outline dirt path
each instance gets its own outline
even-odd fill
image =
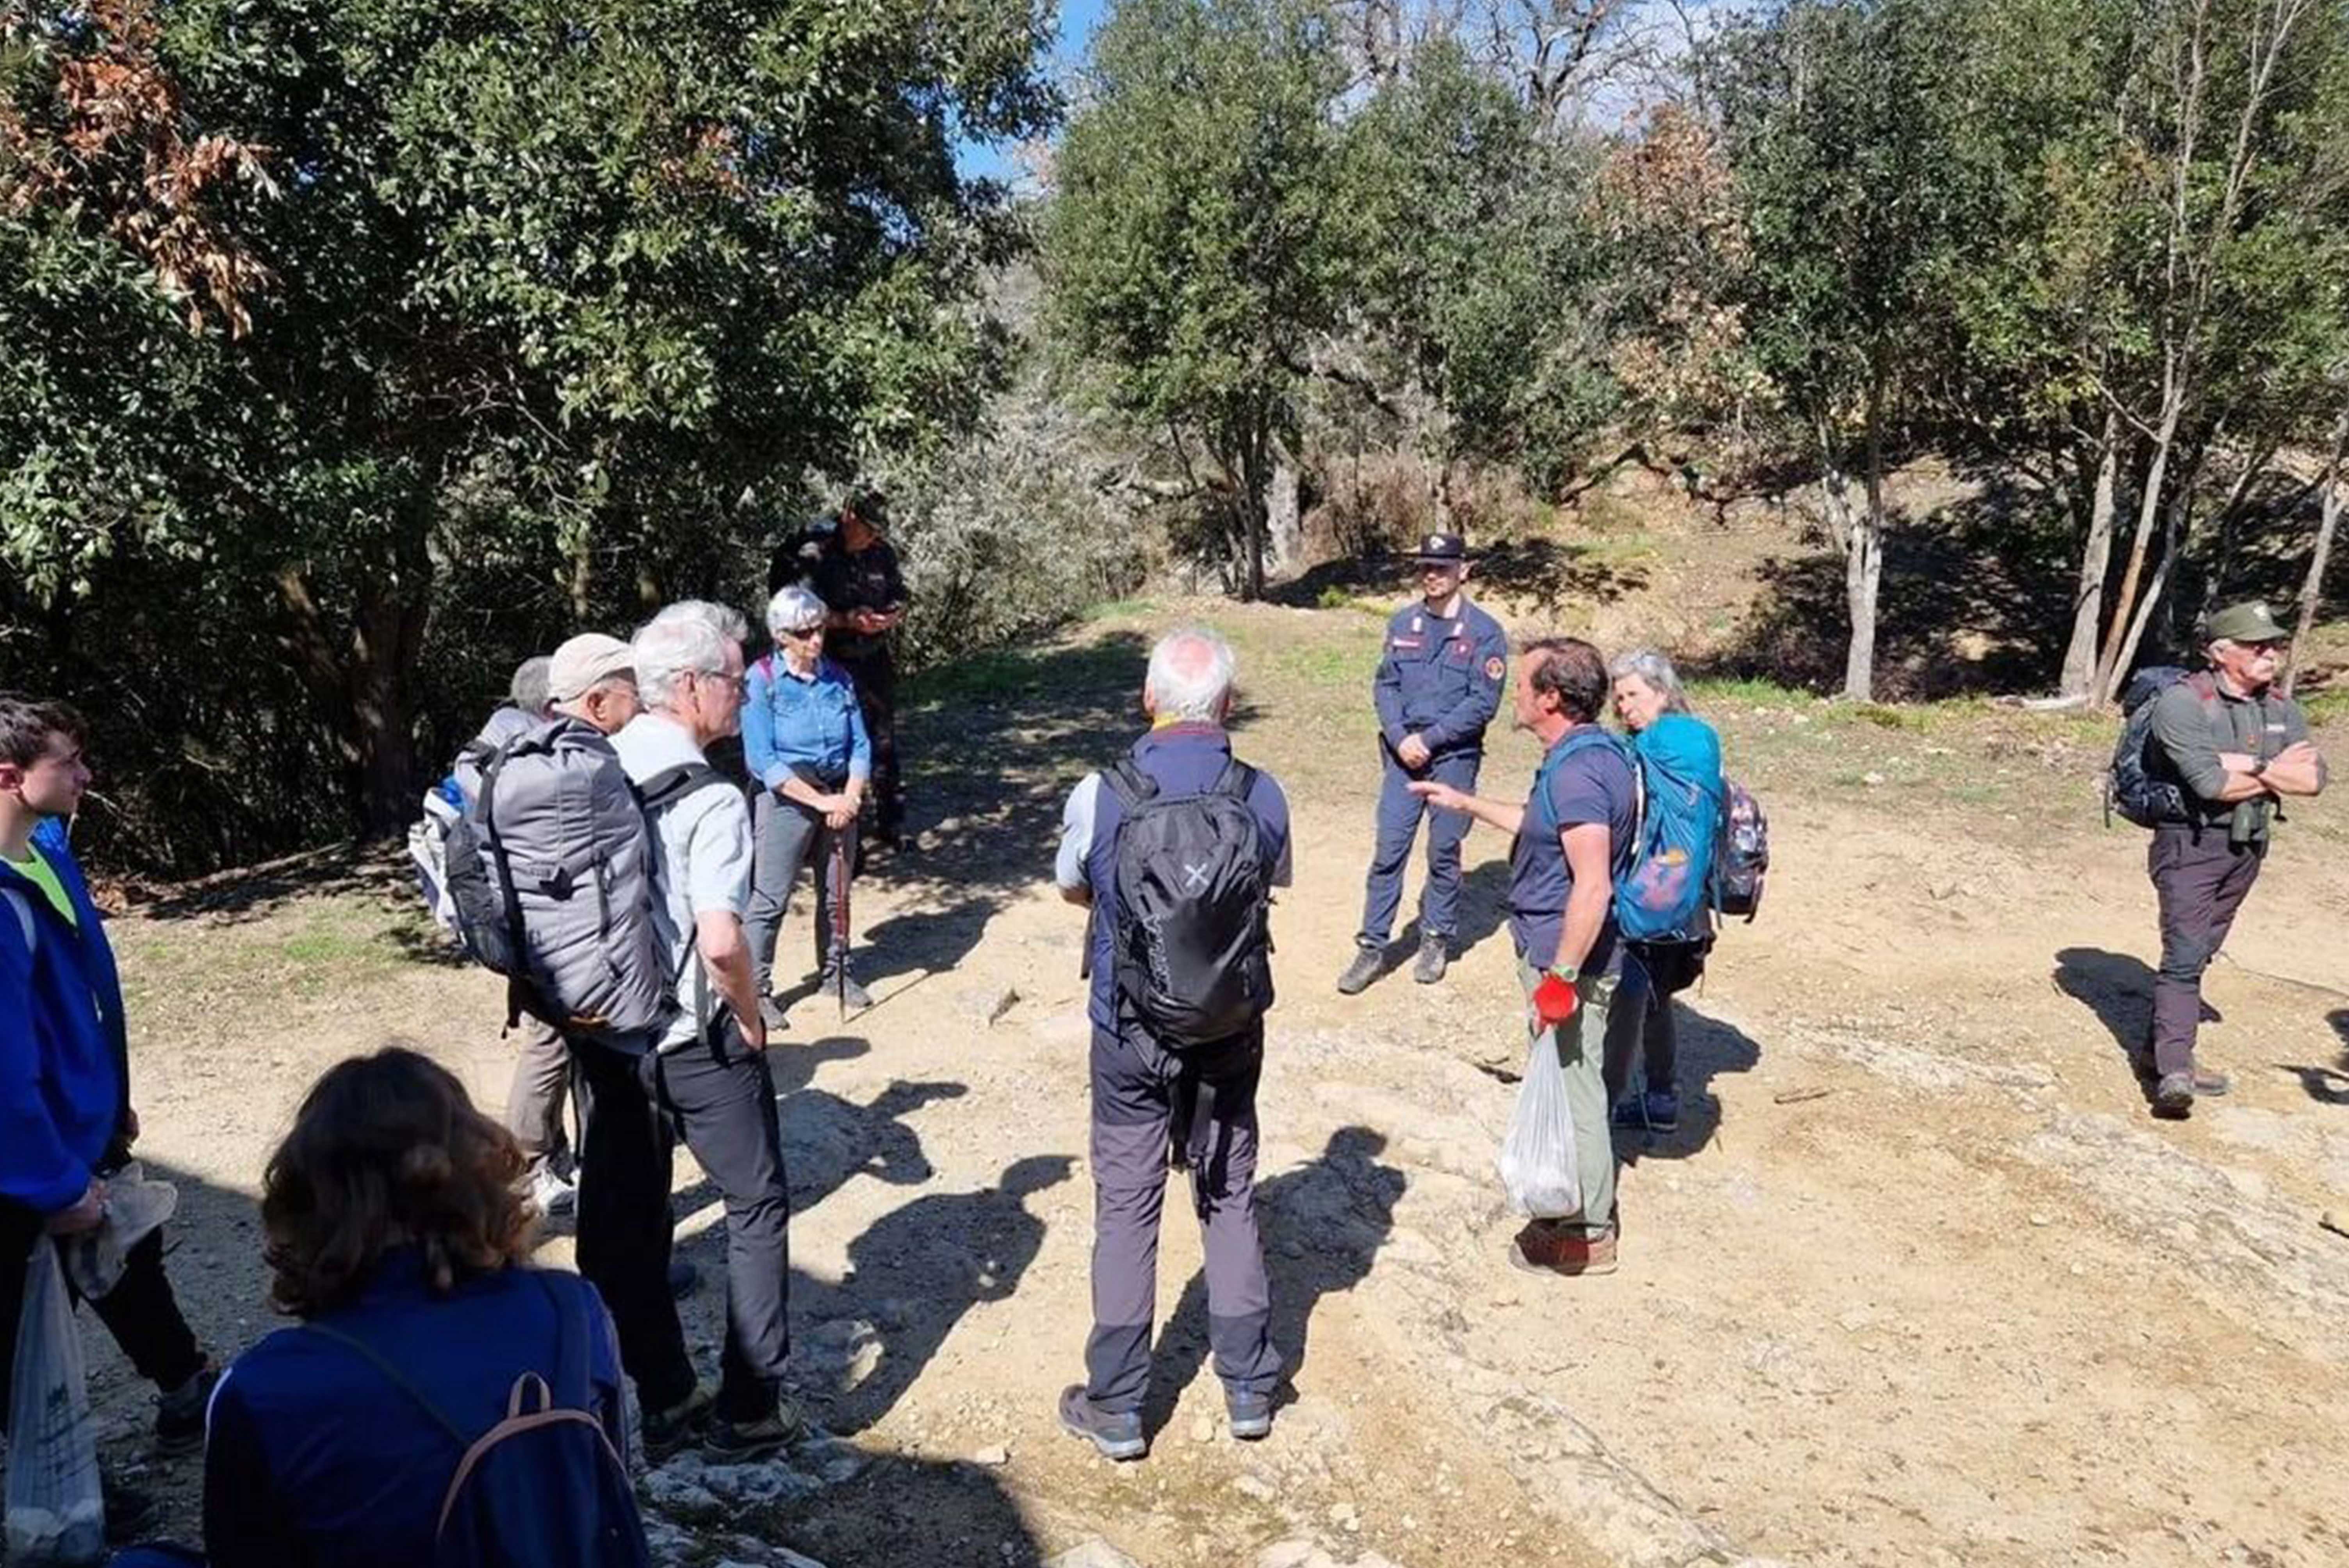
[[[1779,864],[1761,923],[1731,932],[1683,1019],[1689,1109],[1677,1135],[1627,1140],[1622,1272],[1571,1284],[1514,1274],[1491,1164],[1523,1044],[1497,904],[1502,843],[1470,839],[1472,949],[1439,989],[1393,975],[1355,1000],[1330,989],[1355,924],[1375,778],[1363,688],[1377,623],[1364,614],[1213,607],[1244,660],[1243,752],[1287,781],[1299,821],[1298,884],[1276,916],[1281,1000],[1264,1089],[1264,1196],[1278,1328],[1299,1393],[1265,1445],[1232,1443],[1205,1356],[1195,1226],[1170,1204],[1152,1458],[1112,1468],[1057,1432],[1052,1398],[1080,1370],[1090,1233],[1078,919],[1041,886],[1061,793],[1126,737],[1145,641],[1182,606],[1106,618],[1064,644],[967,671],[917,721],[926,848],[860,893],[878,1007],[844,1026],[804,1001],[780,1057],[794,1196],[794,1323],[805,1389],[842,1443],[750,1474],[675,1467],[651,1480],[674,1561],[943,1565],[1032,1563],[1101,1537],[1145,1567],[1336,1563],[1727,1564],[1748,1553],[1819,1563],[2335,1563],[2349,1559],[2349,1243],[2315,1227],[2319,1209],[2349,1201],[2349,982],[2341,958],[2349,883],[2332,803],[2288,829],[2231,945],[2212,980],[2208,1052],[2240,1086],[2181,1128],[2150,1123],[2115,1043],[2140,1026],[2152,931],[2140,839],[2092,826],[2093,736],[2075,723],[1966,718],[1923,731],[1732,692],[1715,698],[1734,769],[1766,791]],[[434,960],[398,894],[352,888],[125,921],[149,1159],[189,1189],[175,1275],[216,1344],[241,1345],[265,1330],[249,1192],[299,1089],[330,1059],[398,1032],[424,1039],[493,1104],[506,1088],[492,980]],[[680,1160],[682,1234],[715,1278],[718,1211]],[[124,1432],[145,1412],[109,1359],[99,1386]],[[1495,786],[1530,773],[1530,744],[1512,735],[1486,764]],[[780,971],[808,938],[800,911]]]

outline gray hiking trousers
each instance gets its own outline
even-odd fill
[[[846,955],[832,952],[833,903],[845,891],[835,887],[842,863],[853,873],[857,853],[858,824],[836,830],[827,826],[822,814],[765,789],[754,799],[755,846],[751,895],[743,927],[754,965],[758,995],[771,995],[774,955],[781,925],[802,868],[812,856],[816,894],[813,942],[819,974],[830,975]],[[835,845],[845,859],[835,862]]]
[[[1269,1396],[1279,1380],[1282,1364],[1270,1338],[1270,1295],[1256,1212],[1257,1098],[1263,1050],[1261,1026],[1227,1043],[1174,1055],[1149,1043],[1095,1029],[1092,1039],[1091,1157],[1097,1188],[1092,1276],[1094,1320],[1086,1352],[1089,1397],[1099,1409],[1138,1413],[1147,1392],[1156,1295],[1155,1264],[1172,1140],[1187,1116],[1189,1131],[1185,1142],[1195,1210],[1203,1227],[1210,1346],[1217,1376],[1231,1394]]]

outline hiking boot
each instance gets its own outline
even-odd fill
[[[1578,1225],[1537,1220],[1524,1227],[1512,1242],[1508,1257],[1512,1266],[1525,1272],[1576,1276],[1612,1274],[1617,1266],[1617,1240],[1613,1229],[1594,1235]]]
[[[1061,1398],[1059,1410],[1061,1424],[1068,1433],[1089,1440],[1102,1456],[1115,1461],[1128,1461],[1143,1458],[1147,1447],[1139,1413],[1102,1411],[1091,1401],[1082,1384],[1067,1387]]]
[[[2152,1097],[2152,1112],[2156,1117],[2172,1119],[2183,1119],[2190,1114],[2196,1092],[2195,1074],[2180,1071],[2162,1075]]]
[[[1247,1441],[1260,1440],[1268,1435],[1272,1426],[1273,1402],[1269,1395],[1248,1395],[1227,1392],[1226,1404],[1229,1429],[1233,1439]]]
[[[1449,962],[1447,940],[1442,936],[1430,936],[1423,939],[1413,968],[1413,976],[1415,982],[1422,985],[1431,985],[1440,982],[1444,976]]]
[[[771,1033],[781,1032],[786,1027],[787,1012],[772,994],[762,994],[759,999],[758,1007],[760,1016],[766,1028]]]
[[[530,1197],[542,1215],[550,1219],[575,1210],[577,1193],[575,1182],[566,1180],[550,1166],[543,1165],[532,1181]]]
[[[699,1381],[682,1401],[661,1411],[645,1410],[642,1416],[643,1442],[647,1457],[657,1462],[665,1461],[695,1441],[709,1427],[715,1392],[708,1381]]]
[[[1679,1119],[1680,1100],[1676,1089],[1662,1089],[1627,1097],[1616,1105],[1610,1114],[1611,1126],[1619,1129],[1660,1132],[1676,1131]]]
[[[874,1005],[872,996],[852,974],[843,977],[838,971],[824,975],[820,980],[817,999],[822,1000],[834,1000],[849,1013],[862,1012]]]
[[[1360,947],[1354,959],[1337,982],[1337,989],[1342,995],[1351,995],[1360,994],[1379,977],[1383,968],[1383,953],[1380,948]]]
[[[209,1400],[221,1377],[218,1369],[208,1360],[185,1383],[159,1396],[152,1449],[160,1456],[193,1452],[203,1445]]]
[[[701,1448],[710,1457],[729,1463],[749,1463],[769,1459],[782,1451],[807,1432],[807,1422],[796,1405],[790,1398],[779,1397],[775,1412],[756,1421],[744,1423],[719,1418],[713,1420]]]

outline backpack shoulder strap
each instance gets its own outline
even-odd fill
[[[712,780],[722,780],[723,775],[705,761],[682,763],[655,774],[635,789],[643,809],[649,815],[692,794]]]
[[[340,1346],[367,1360],[390,1383],[404,1393],[462,1449],[469,1447],[471,1440],[419,1387],[378,1351],[359,1337],[317,1322],[304,1324],[303,1330]]]
[[[496,871],[510,946],[517,972],[526,972],[529,948],[518,889],[505,845],[497,826],[495,809],[496,788],[502,768],[512,754],[511,746],[500,748],[491,754],[481,770],[479,811]],[[525,1003],[523,981],[518,974],[509,976],[507,1029],[518,1028]]]
[[[0,897],[9,904],[23,932],[28,953],[37,954],[38,945],[38,923],[21,889],[11,888],[0,888]]]
[[[1257,770],[1235,757],[1229,759],[1212,789],[1213,793],[1231,798],[1245,803],[1251,793],[1257,778]]]
[[[1158,794],[1157,782],[1145,774],[1129,754],[1122,757],[1111,766],[1101,770],[1100,775],[1104,783],[1117,797],[1126,812]]]

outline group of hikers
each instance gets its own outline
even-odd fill
[[[121,1563],[642,1563],[627,1460],[695,1448],[734,1463],[774,1457],[809,1429],[790,1392],[786,1162],[767,1049],[789,1021],[774,992],[777,933],[802,869],[816,868],[815,975],[854,1006],[844,900],[881,768],[872,683],[833,654],[835,636],[885,640],[905,600],[865,499],[845,507],[835,535],[785,551],[765,609],[771,650],[753,655],[740,614],[704,600],[670,604],[626,640],[585,632],[520,673],[510,702],[431,794],[415,842],[434,907],[470,954],[507,975],[509,1022],[530,1020],[505,1127],[479,1111],[452,1076],[405,1045],[337,1064],[313,1087],[263,1176],[262,1225],[273,1305],[297,1319],[219,1370],[181,1316],[151,1230],[92,1308],[158,1393],[157,1447],[205,1447],[203,1550],[136,1547]],[[1356,995],[1381,979],[1413,839],[1428,830],[1414,980],[1441,983],[1458,941],[1462,837],[1478,820],[1509,836],[1506,915],[1526,1013],[1526,1076],[1562,1082],[1557,1124],[1531,1130],[1555,1166],[1508,1245],[1515,1266],[1570,1278],[1617,1267],[1614,1131],[1673,1129],[1681,1114],[1672,998],[1702,973],[1718,916],[1754,913],[1768,861],[1765,825],[1663,655],[1540,635],[1516,646],[1468,596],[1465,541],[1438,532],[1414,551],[1419,593],[1388,624],[1373,686],[1383,780],[1356,954],[1337,986]],[[1165,1184],[1181,1170],[1203,1228],[1210,1344],[1234,1439],[1269,1434],[1284,1377],[1254,1195],[1266,1016],[1274,995],[1268,912],[1293,872],[1290,807],[1278,780],[1232,753],[1236,655],[1216,632],[1185,627],[1153,646],[1139,696],[1145,732],[1068,796],[1050,878],[1088,921],[1093,1323],[1059,1419],[1110,1460],[1142,1458]],[[51,1259],[110,1224],[109,1186],[139,1137],[116,960],[65,832],[89,779],[81,720],[64,705],[0,695],[0,1345]],[[2192,1057],[2199,978],[2257,870],[2280,799],[2315,794],[2325,779],[2298,707],[2271,691],[2282,632],[2256,604],[2211,617],[2208,671],[2171,683],[2145,707],[2143,766],[2121,804],[2153,828],[2164,949],[2147,1044],[2154,1109],[2169,1116],[2225,1086]],[[726,1325],[713,1381],[686,1344],[672,1272],[672,1155],[681,1140],[723,1199]],[[1495,794],[1480,777],[1485,735],[1505,698],[1543,753],[1528,789]],[[575,1210],[577,1275],[529,1265],[537,1219],[563,1205]],[[140,1501],[116,1487],[105,1514],[114,1535],[141,1532]],[[575,1164],[560,1140],[566,1088],[579,1113]],[[740,770],[712,761],[739,735]]]

